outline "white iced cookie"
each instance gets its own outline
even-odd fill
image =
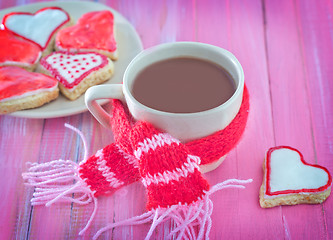
[[[321,166],[306,163],[301,153],[296,149],[286,146],[271,147],[267,152],[263,167],[264,171],[264,176],[262,185],[260,189],[260,205],[264,208],[268,208],[280,205],[313,204],[323,203],[331,193],[332,178],[327,169]]]
[[[53,53],[45,57],[40,61],[41,67],[41,71],[44,73],[54,77],[59,81],[59,87],[62,94],[70,100],[74,100],[81,96],[89,87],[102,83],[110,79],[114,71],[114,64],[109,58],[102,54],[91,52],[76,53],[54,52]]]
[[[43,56],[51,52],[52,52],[54,44],[54,38],[57,31],[62,28],[70,25],[70,17],[68,13],[62,9],[58,7],[47,7],[37,11],[37,12],[33,14],[28,12],[12,12],[4,16],[2,23],[3,27],[7,30],[15,34],[36,44],[40,47],[43,52]]]

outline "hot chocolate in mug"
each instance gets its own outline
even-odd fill
[[[207,44],[195,42],[173,42],[159,45],[145,50],[138,54],[130,63],[126,69],[123,78],[123,84],[111,84],[94,86],[88,89],[85,95],[85,101],[88,109],[97,120],[106,128],[111,128],[111,123],[110,118],[113,117],[101,107],[96,100],[101,99],[119,99],[127,105],[130,113],[137,120],[145,121],[149,122],[159,129],[168,133],[182,142],[187,142],[207,136],[228,126],[238,113],[242,102],[244,86],[244,73],[241,65],[234,55],[228,51],[219,47]],[[229,76],[234,88],[230,97],[212,108],[195,112],[174,112],[159,110],[148,106],[137,100],[133,93],[133,88],[136,84],[140,85],[138,76],[150,67],[153,69],[157,63],[170,62],[172,66],[173,59],[183,59],[190,64],[194,60],[198,60],[199,66],[193,66],[193,71],[201,68],[202,62],[219,67],[223,73],[226,71]],[[208,80],[206,74],[200,78],[202,91],[197,89],[195,93],[196,98],[203,100],[208,97],[206,92],[217,87],[211,86],[206,88],[204,84],[213,84]],[[172,92],[164,94],[163,89],[156,89],[160,84],[152,85],[147,91],[160,91],[160,93],[155,94],[157,98],[163,95],[174,97]],[[214,170],[223,160],[222,158],[204,171]],[[188,90],[184,92],[182,99],[177,102],[188,101],[186,94],[192,89],[190,84]],[[160,72],[160,76],[164,76],[166,69],[162,70],[156,69],[155,74]],[[171,86],[178,90],[179,84],[172,83]],[[213,93],[210,95],[219,95],[219,89]],[[172,91],[172,88],[164,91]],[[153,77],[157,79],[159,75]],[[182,81],[181,78],[176,81]],[[167,77],[165,81],[169,81]]]

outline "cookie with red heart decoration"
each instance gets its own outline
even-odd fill
[[[106,10],[100,11],[89,12],[85,14],[80,17],[75,25],[65,28],[61,30],[57,33],[56,40],[56,49],[60,51],[79,52],[97,52],[105,55],[114,60],[118,59],[117,46],[115,36],[115,28],[114,17],[111,11]]]
[[[18,38],[12,33],[8,31],[4,30],[0,30],[0,66],[16,66],[21,67],[29,71],[33,71],[36,67],[39,60],[41,56],[41,49],[35,44],[23,39]]]
[[[34,13],[26,12],[12,12],[5,15],[2,21],[3,28],[19,36],[36,44],[41,48],[43,52],[43,57],[53,51],[54,45],[54,38],[57,31],[62,28],[70,25],[71,23],[69,14],[64,10],[58,7],[47,7],[41,9]]]
[[[45,57],[40,61],[41,67],[41,71],[56,78],[59,82],[59,87],[62,94],[71,100],[75,100],[80,96],[90,87],[104,82],[111,78],[113,74],[114,68],[113,62],[107,57],[101,54],[92,52],[77,53],[55,52]]]
[[[22,68],[13,66],[7,66],[3,67],[0,67],[0,114],[5,114],[20,110],[34,108],[41,106],[57,98],[59,93],[57,80],[49,76],[40,73],[36,73],[30,72]]]
[[[263,183],[260,189],[260,203],[261,207],[266,208],[274,207],[280,205],[313,204],[317,204],[321,203],[327,199],[331,192],[332,178],[328,170],[321,166],[314,164],[310,164],[305,161],[302,154],[298,150],[288,146],[279,146],[271,148],[267,151],[264,166],[264,176]]]

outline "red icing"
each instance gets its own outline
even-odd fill
[[[70,21],[70,17],[68,13],[62,9],[58,7],[47,7],[43,8],[34,13],[24,12],[12,12],[7,14],[3,17],[2,24],[3,28],[9,31],[10,31],[16,35],[22,37],[22,38],[34,43],[35,44],[36,44],[43,50],[47,47],[52,37],[57,30]],[[59,10],[65,13],[67,17],[67,19],[62,23],[54,29],[48,38],[47,42],[46,42],[45,46],[42,46],[32,40],[14,32],[7,28],[6,23],[7,19],[12,16],[15,15],[30,15],[32,16],[38,14],[38,13],[49,9],[54,9]],[[40,26],[36,26],[37,28]]]
[[[116,42],[114,36],[114,18],[113,14],[109,11],[105,10],[106,11],[100,11],[90,12],[83,15],[78,21],[76,25],[60,30],[56,37],[56,45],[65,50],[82,49],[94,49],[103,50],[107,51],[112,52],[116,50]]]
[[[19,96],[29,92],[35,91],[39,89],[46,89],[55,87],[58,83],[55,79],[46,75],[39,73],[35,73],[29,72],[21,68],[12,66],[8,66],[6,67],[0,67],[0,100],[1,100],[15,96]]]
[[[55,52],[41,59],[40,64],[51,73],[52,77],[53,76],[67,88],[73,88],[86,78],[89,74],[102,68],[108,64],[108,58],[105,56],[101,54],[91,52],[75,53]],[[53,57],[53,55],[58,54],[60,54],[59,53],[64,54],[59,56],[59,58],[64,55],[68,55],[67,59],[71,58],[68,56],[84,55],[89,54],[93,54],[97,56],[100,56],[102,60],[102,63],[94,67],[88,71],[83,72],[82,74],[71,83],[69,83],[65,77],[59,73],[58,69],[56,68],[52,65],[47,62],[47,59]],[[74,64],[80,65],[80,62],[74,60],[76,60],[75,58],[71,63],[76,63]],[[86,70],[83,66],[80,70]],[[67,67],[63,67],[64,71]],[[69,75],[72,71],[68,71]],[[75,77],[72,74],[71,78]],[[85,58],[83,58],[83,60],[88,60]],[[75,72],[79,72],[78,70]]]
[[[37,45],[23,39],[19,39],[13,34],[8,31],[4,30],[0,30],[0,64],[2,63],[13,62],[31,64],[35,64],[38,60],[40,56],[41,52],[40,48]]]
[[[303,156],[298,150],[288,146],[277,146],[279,147],[274,147],[269,149],[266,154],[266,172],[266,190],[265,194],[270,196],[274,196],[282,194],[291,194],[304,193],[308,193],[321,192],[326,190],[331,186],[332,182],[332,178],[330,174],[327,169],[323,167],[316,164],[310,164],[305,162]],[[271,155],[273,151],[283,148],[286,148],[295,151],[299,154],[301,162],[305,165],[311,166],[317,168],[324,170],[328,175],[328,179],[327,184],[319,188],[313,189],[307,189],[291,190],[293,189],[282,191],[277,191],[273,192],[271,191],[270,182],[270,178],[271,168],[270,164],[271,160]]]

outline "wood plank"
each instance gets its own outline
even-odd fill
[[[299,32],[296,19],[294,2],[289,1],[265,1],[267,28],[267,50],[269,66],[269,73],[271,85],[275,138],[276,145],[289,145],[298,149],[302,152],[306,160],[310,163],[314,163],[314,147],[312,135],[312,124],[310,114],[311,110],[309,105],[306,82],[304,80],[306,77],[304,69],[302,52],[299,44],[303,36],[299,35]],[[320,205],[310,206],[301,205],[292,207],[282,207],[283,221],[286,233],[291,238],[296,238],[300,236],[305,239],[310,238],[321,239],[325,238],[326,234],[322,224],[324,220]],[[303,219],[308,219],[300,225]]]
[[[261,1],[217,1],[205,7],[206,1],[198,1],[197,14],[198,29],[202,29],[198,37],[198,41],[209,41],[230,51],[238,58],[244,69],[246,83],[250,93],[250,113],[246,131],[237,148],[231,151],[224,163],[216,171],[206,174],[212,185],[229,178],[238,178],[242,179],[253,178],[253,183],[247,185],[245,190],[237,190],[231,189],[216,193],[212,198],[214,202],[214,211],[212,216],[213,226],[210,236],[213,239],[248,239],[257,238],[261,239],[278,238],[283,238],[284,234],[281,219],[281,213],[278,208],[266,211],[259,207],[258,198],[259,188],[262,181],[262,164],[265,152],[270,146],[274,145],[274,140],[272,120],[270,94],[265,47],[264,25]]]
[[[183,1],[171,0],[166,2],[156,1],[152,1],[143,5],[141,1],[99,1],[102,3],[107,4],[119,12],[126,18],[128,19],[138,32],[145,48],[151,47],[161,43],[179,41],[193,41],[195,38],[195,25],[193,23],[195,17],[195,13],[192,0],[187,0]],[[149,23],[149,27],[147,27],[147,23]]]
[[[221,1],[215,0],[210,2],[210,4],[204,1],[196,1],[196,7],[195,12],[196,20],[195,18],[196,30],[196,41],[202,42],[214,45],[230,50],[231,46],[231,35],[230,2],[228,1]]]
[[[26,165],[28,161],[34,162],[34,160],[38,159],[41,137],[43,129],[43,120],[26,119],[7,116],[0,116],[0,186],[2,190],[1,205],[2,212],[0,220],[0,239],[10,239],[19,236],[25,237],[28,229],[30,218],[30,199],[33,193],[32,189],[26,189],[21,176],[22,172],[26,169]]]
[[[1,1],[0,4],[0,9],[3,9],[15,6],[16,5],[14,1]]]
[[[240,224],[241,238],[257,238],[261,239],[278,238],[283,238],[284,234],[282,226],[281,213],[279,209],[272,209],[268,211],[261,209],[258,203],[258,194],[262,179],[262,163],[266,150],[274,144],[274,137],[271,101],[271,95],[269,82],[268,65],[265,46],[264,19],[264,15],[262,1],[244,1],[232,1],[231,8],[232,25],[230,29],[232,38],[231,44],[232,50],[244,66],[245,80],[250,92],[250,110],[248,130],[249,137],[245,139],[242,146],[242,141],[237,149],[237,159],[238,177],[245,178],[248,176],[253,178],[254,182],[247,187],[247,191],[239,191],[239,203],[238,216]]]
[[[333,97],[333,87],[332,78],[333,70],[332,66],[333,46],[333,28],[332,24],[333,8],[333,1],[326,1],[313,2],[309,1],[295,1],[298,27],[302,38],[300,42],[304,59],[305,71],[307,75],[305,79],[307,84],[309,104],[311,108],[311,120],[313,125],[312,132],[314,140],[315,150],[314,156],[315,162],[328,168],[332,175],[333,172],[333,164],[332,160],[333,154]],[[333,218],[332,214],[333,208],[333,200],[331,196],[322,206],[322,210],[324,217],[322,224],[327,234],[327,239],[333,239]]]
[[[76,161],[78,148],[76,143],[77,139],[76,133],[64,127],[64,123],[68,123],[77,127],[81,119],[81,115],[76,115],[72,117],[57,118],[45,120],[45,123],[40,148],[39,163],[49,162],[50,161],[60,159]],[[66,203],[62,204],[56,203],[50,207],[40,206],[36,206],[32,208],[30,227],[27,236],[32,239],[46,239],[50,236],[54,236],[54,238],[63,239],[68,238],[68,234],[71,227],[70,223],[71,219],[71,205]]]

